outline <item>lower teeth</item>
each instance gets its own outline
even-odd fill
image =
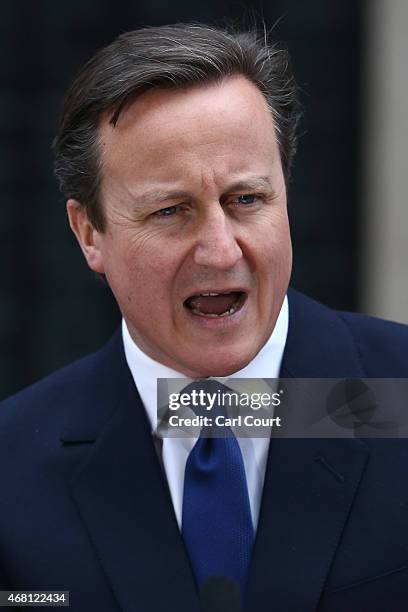
[[[192,313],[199,315],[204,315],[208,317],[212,317],[213,318],[230,316],[236,312],[236,305],[233,305],[229,310],[221,314],[203,313],[197,309],[192,309]]]

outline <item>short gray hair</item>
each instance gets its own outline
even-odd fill
[[[97,230],[105,231],[105,218],[100,201],[101,165],[98,147],[99,139],[98,127],[102,113],[109,113],[111,125],[115,126],[124,107],[138,96],[152,88],[182,88],[202,83],[219,81],[231,75],[243,75],[262,92],[273,117],[285,179],[287,184],[297,143],[296,128],[301,114],[297,94],[297,88],[290,68],[287,50],[277,43],[268,44],[266,35],[253,30],[242,32],[199,24],[181,24],[142,28],[121,35],[87,62],[67,92],[57,135],[53,143],[55,154],[55,173],[65,198],[73,198],[86,208],[89,219]]]

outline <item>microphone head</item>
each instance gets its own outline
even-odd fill
[[[200,587],[200,598],[202,605],[203,612],[242,612],[241,592],[239,583],[232,579],[225,576],[211,576],[204,581]]]

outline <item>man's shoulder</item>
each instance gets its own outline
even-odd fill
[[[345,322],[349,326],[351,331],[355,332],[366,338],[378,339],[378,341],[385,340],[393,340],[408,343],[408,325],[403,323],[380,318],[373,316],[364,314],[345,311],[335,311]]]
[[[64,397],[67,392],[71,392],[76,390],[78,385],[86,378],[86,373],[91,371],[99,353],[95,352],[84,357],[50,374],[2,401],[0,404],[1,407],[9,405],[23,404],[38,400],[40,401],[45,396],[52,395],[56,397]]]
[[[113,353],[120,354],[121,342],[121,336],[118,331],[106,345],[99,350],[84,357],[60,369],[0,402],[0,429],[4,431],[7,426],[11,427],[16,423],[24,422],[27,426],[31,421],[41,423],[50,423],[62,422],[71,413],[98,394],[102,394],[109,380],[110,368]]]
[[[372,377],[408,377],[408,325],[403,324],[362,314],[338,311],[338,315],[344,321],[353,337],[362,361]]]
[[[299,336],[315,347],[303,355],[303,360],[310,355],[338,360],[351,358],[360,364],[362,374],[368,377],[386,378],[399,377],[408,377],[408,325],[386,320],[363,314],[334,310],[294,290],[289,291],[289,320],[292,316],[292,335]],[[300,351],[301,347],[298,341],[295,348]],[[342,368],[337,367],[336,371],[340,372]]]

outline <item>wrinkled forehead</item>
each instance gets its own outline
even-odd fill
[[[217,83],[203,84],[183,89],[157,89],[146,92],[125,107],[115,126],[111,124],[107,115],[103,117],[100,126],[100,136],[105,158],[110,161],[111,154],[126,153],[130,145],[138,144],[141,153],[156,146],[163,148],[177,144],[186,146],[210,143],[220,135],[229,134],[231,138],[248,138],[248,146],[257,139],[270,147],[277,144],[272,116],[264,97],[257,87],[241,76],[234,76]]]

